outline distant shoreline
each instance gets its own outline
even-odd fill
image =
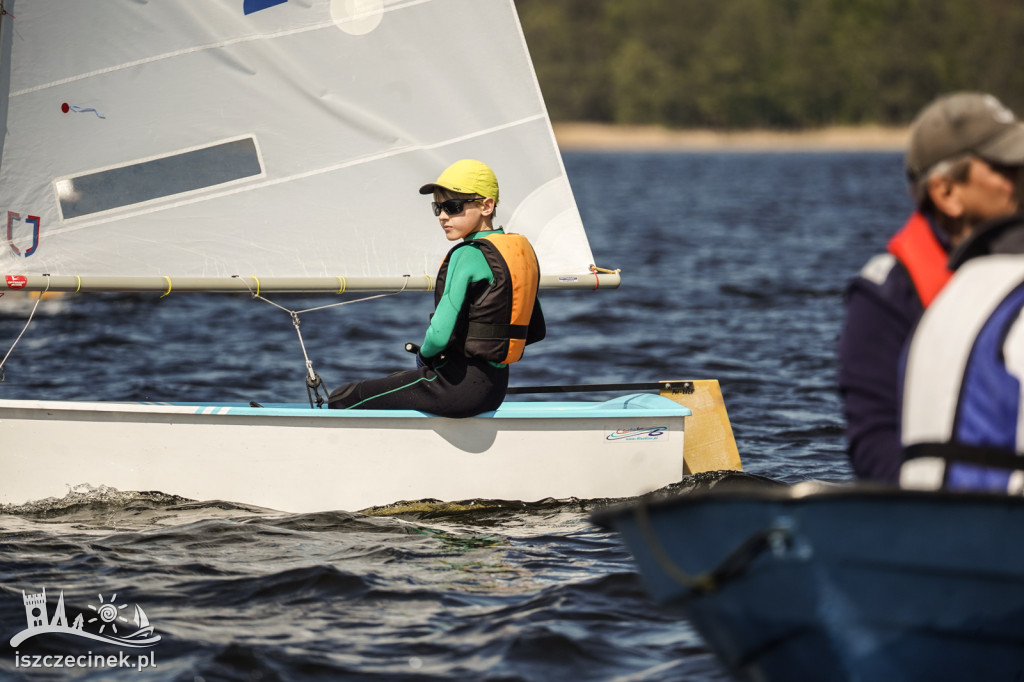
[[[901,151],[905,149],[908,133],[906,128],[874,126],[848,127],[833,127],[795,132],[756,130],[725,132],[709,130],[674,130],[653,126],[621,126],[606,124],[575,122],[563,122],[552,125],[560,149],[568,151],[754,151],[776,152],[797,151]]]

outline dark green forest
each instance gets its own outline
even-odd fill
[[[964,89],[993,92],[1020,115],[1024,115],[1024,3],[1020,0],[515,0],[551,117],[557,121],[585,121],[726,129],[758,128],[795,129],[833,125],[906,125],[921,107],[940,93]]]

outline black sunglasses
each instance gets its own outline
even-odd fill
[[[432,202],[431,206],[435,216],[439,216],[442,211],[451,216],[460,214],[464,209],[464,204],[480,201],[479,199],[451,199],[441,202]]]

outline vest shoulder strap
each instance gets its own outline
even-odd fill
[[[953,275],[948,266],[949,254],[936,237],[927,219],[921,212],[914,212],[900,231],[890,239],[887,248],[906,268],[924,307],[927,308]]]

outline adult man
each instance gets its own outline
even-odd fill
[[[1024,132],[1011,111],[989,94],[962,92],[941,97],[925,107],[912,124],[905,165],[916,208],[905,226],[889,241],[887,253],[872,258],[846,291],[846,319],[840,340],[838,382],[847,422],[847,451],[857,477],[896,483],[903,457],[900,439],[900,358],[909,337],[922,314],[953,274],[947,265],[949,251],[964,240],[978,223],[1014,213],[1020,207],[1013,180],[1014,168],[1024,164]]]

